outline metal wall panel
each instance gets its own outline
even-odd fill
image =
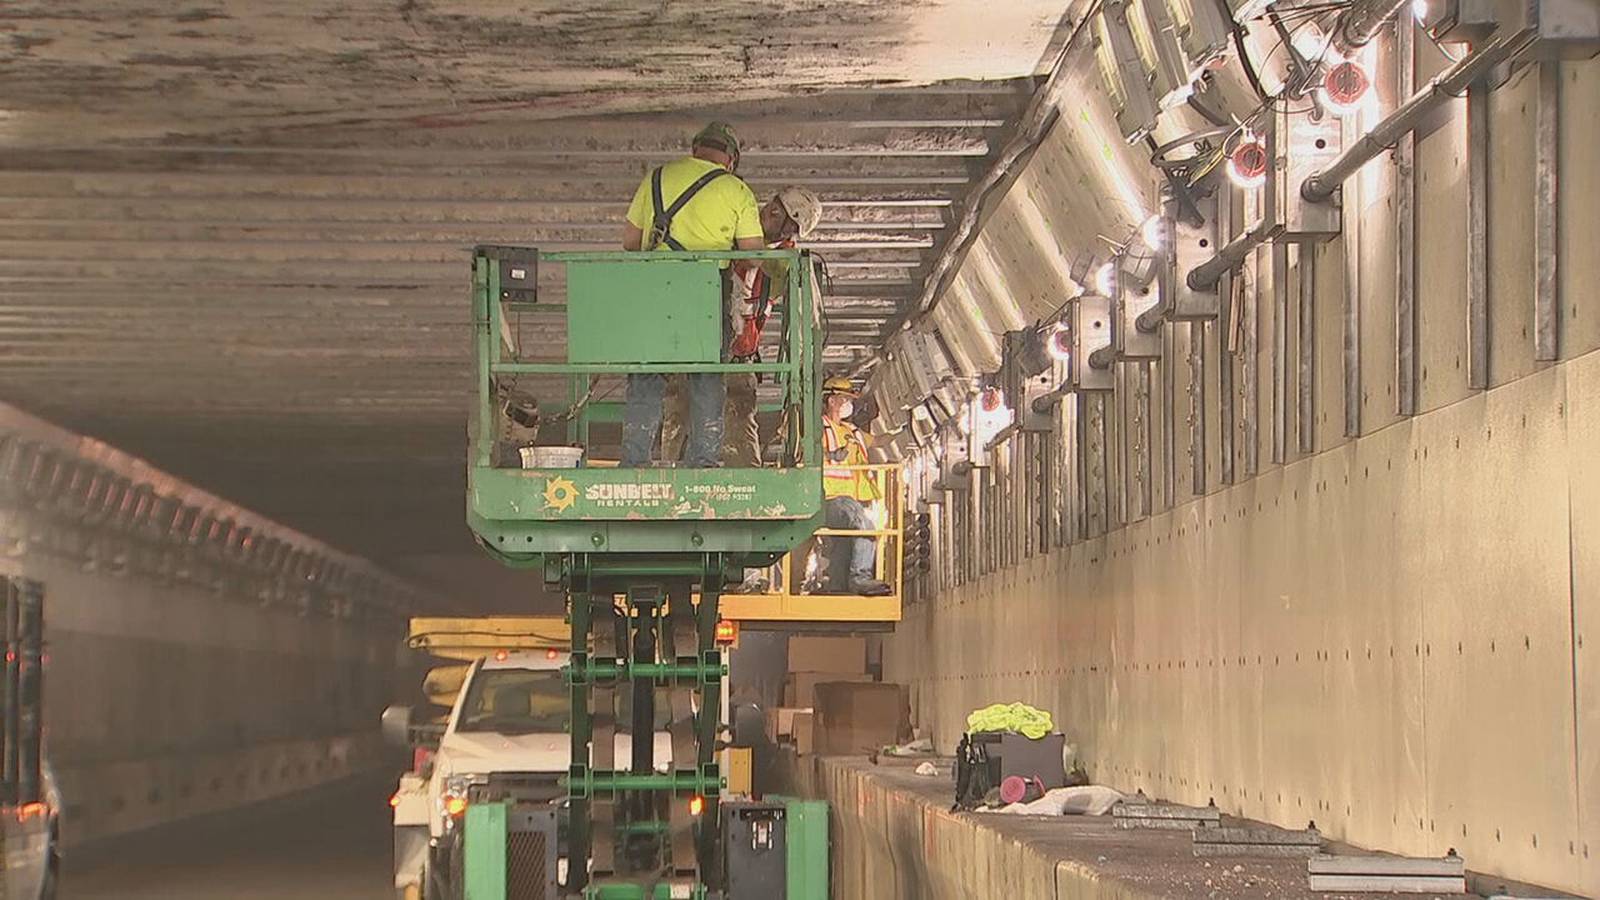
[[[1346,185],[1359,182],[1359,209],[1351,209],[1347,199],[1345,221],[1358,214],[1361,220],[1359,230],[1360,363],[1362,396],[1361,415],[1362,434],[1369,434],[1396,421],[1396,351],[1395,306],[1397,291],[1397,271],[1395,263],[1396,234],[1393,191],[1396,169],[1390,156],[1380,156],[1346,181]],[[1361,115],[1363,132],[1377,120],[1369,114]],[[1376,71],[1390,71],[1388,60],[1380,61]]]
[[[1468,164],[1466,149],[1466,100],[1450,101],[1445,108],[1447,117],[1438,129],[1418,138],[1415,146],[1417,181],[1416,280],[1418,288],[1416,298],[1418,344],[1419,412],[1460,401],[1470,394],[1468,345],[1465,338],[1467,318]],[[1419,59],[1437,52],[1424,40],[1418,46]],[[1421,71],[1418,76],[1419,83],[1433,76],[1432,71]]]
[[[1600,253],[1594,252],[1600,221],[1600,133],[1600,57],[1586,61],[1562,63],[1560,142],[1560,180],[1562,195],[1559,210],[1559,235],[1562,263],[1558,272],[1562,302],[1561,339],[1563,358],[1572,358],[1600,347],[1600,304],[1595,303],[1595,286],[1600,283]]]
[[[1589,357],[1380,431],[1043,559],[1040,581],[983,579],[960,615],[934,619],[935,647],[961,650],[936,659],[914,629],[888,642],[888,678],[940,685],[918,693],[918,719],[947,747],[967,710],[1000,696],[1046,704],[1068,730],[1095,778],[1199,804],[1214,796],[1225,809],[1299,828],[1310,817],[1332,838],[1409,853],[1437,854],[1454,845],[1479,869],[1588,894],[1600,889],[1600,870],[1583,862],[1579,810],[1593,808],[1579,779],[1594,769],[1595,699],[1575,692],[1569,585],[1577,586],[1580,623],[1592,620],[1594,582],[1569,566],[1569,552],[1600,527],[1600,503],[1573,501],[1573,531],[1567,531],[1567,467],[1594,456],[1600,362]],[[1591,499],[1597,490],[1592,477],[1573,488]]]
[[[1341,299],[1344,293],[1345,276],[1342,244],[1336,240],[1320,245],[1316,269],[1317,281],[1315,336],[1315,368],[1313,390],[1316,413],[1315,441],[1318,451],[1325,451],[1346,443],[1344,412],[1345,395],[1343,381],[1343,312]]]
[[[1533,333],[1534,123],[1537,102],[1538,68],[1526,66],[1490,95],[1489,224],[1489,353],[1491,386],[1500,386],[1534,371]]]
[[[1425,832],[1430,847],[1458,847],[1468,858],[1493,860],[1488,872],[1539,872],[1542,880],[1566,886],[1583,883],[1580,862],[1568,849],[1578,836],[1575,759],[1571,557],[1565,372],[1548,370],[1434,414],[1417,432],[1412,448],[1420,450],[1423,506],[1416,528],[1428,535],[1414,583],[1425,603],[1423,646],[1428,808]],[[1501,771],[1497,778],[1484,778],[1485,766]]]
[[[1600,354],[1591,353],[1567,365],[1567,463],[1570,481],[1571,545],[1573,556],[1572,586],[1575,703],[1579,834],[1575,855],[1591,867],[1600,868],[1600,468],[1592,464],[1600,455]]]

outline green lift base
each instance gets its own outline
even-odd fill
[[[782,798],[787,812],[786,900],[828,900],[830,875],[829,810],[826,801]],[[464,819],[464,900],[504,900],[507,895],[507,848],[509,804],[501,802],[469,806]],[[707,900],[709,893],[703,884],[692,885],[686,894],[681,884],[675,896],[669,883],[656,884],[653,892],[638,883],[602,883],[587,885],[581,896],[588,900]],[[730,897],[726,900],[763,900],[759,898]]]

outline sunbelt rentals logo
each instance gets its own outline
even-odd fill
[[[558,476],[551,476],[547,481],[544,491],[545,509],[563,512],[574,504],[579,495],[577,487],[571,480]]]

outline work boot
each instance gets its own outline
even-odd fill
[[[870,578],[850,579],[850,588],[851,593],[863,596],[885,596],[893,593],[893,588],[886,582]]]

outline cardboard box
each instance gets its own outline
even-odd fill
[[[808,755],[814,753],[815,742],[814,737],[814,712],[810,710],[803,710],[797,712],[793,720],[793,735],[797,755]]]
[[[788,641],[788,672],[826,672],[860,674],[866,673],[866,641],[864,637],[839,636],[791,636]]]
[[[784,706],[796,708],[815,708],[815,687],[819,684],[833,682],[868,682],[872,680],[870,676],[858,673],[823,671],[803,671],[790,673],[785,680]]]
[[[858,683],[836,682],[817,685],[812,732],[814,752],[821,754],[852,754],[873,752],[885,746],[901,743],[912,736],[909,721],[909,692],[904,685],[889,683]]]
[[[775,742],[782,738],[796,735],[796,719],[801,714],[808,714],[812,711],[808,708],[779,707],[772,711],[771,721],[772,725],[769,729],[769,736]]]

